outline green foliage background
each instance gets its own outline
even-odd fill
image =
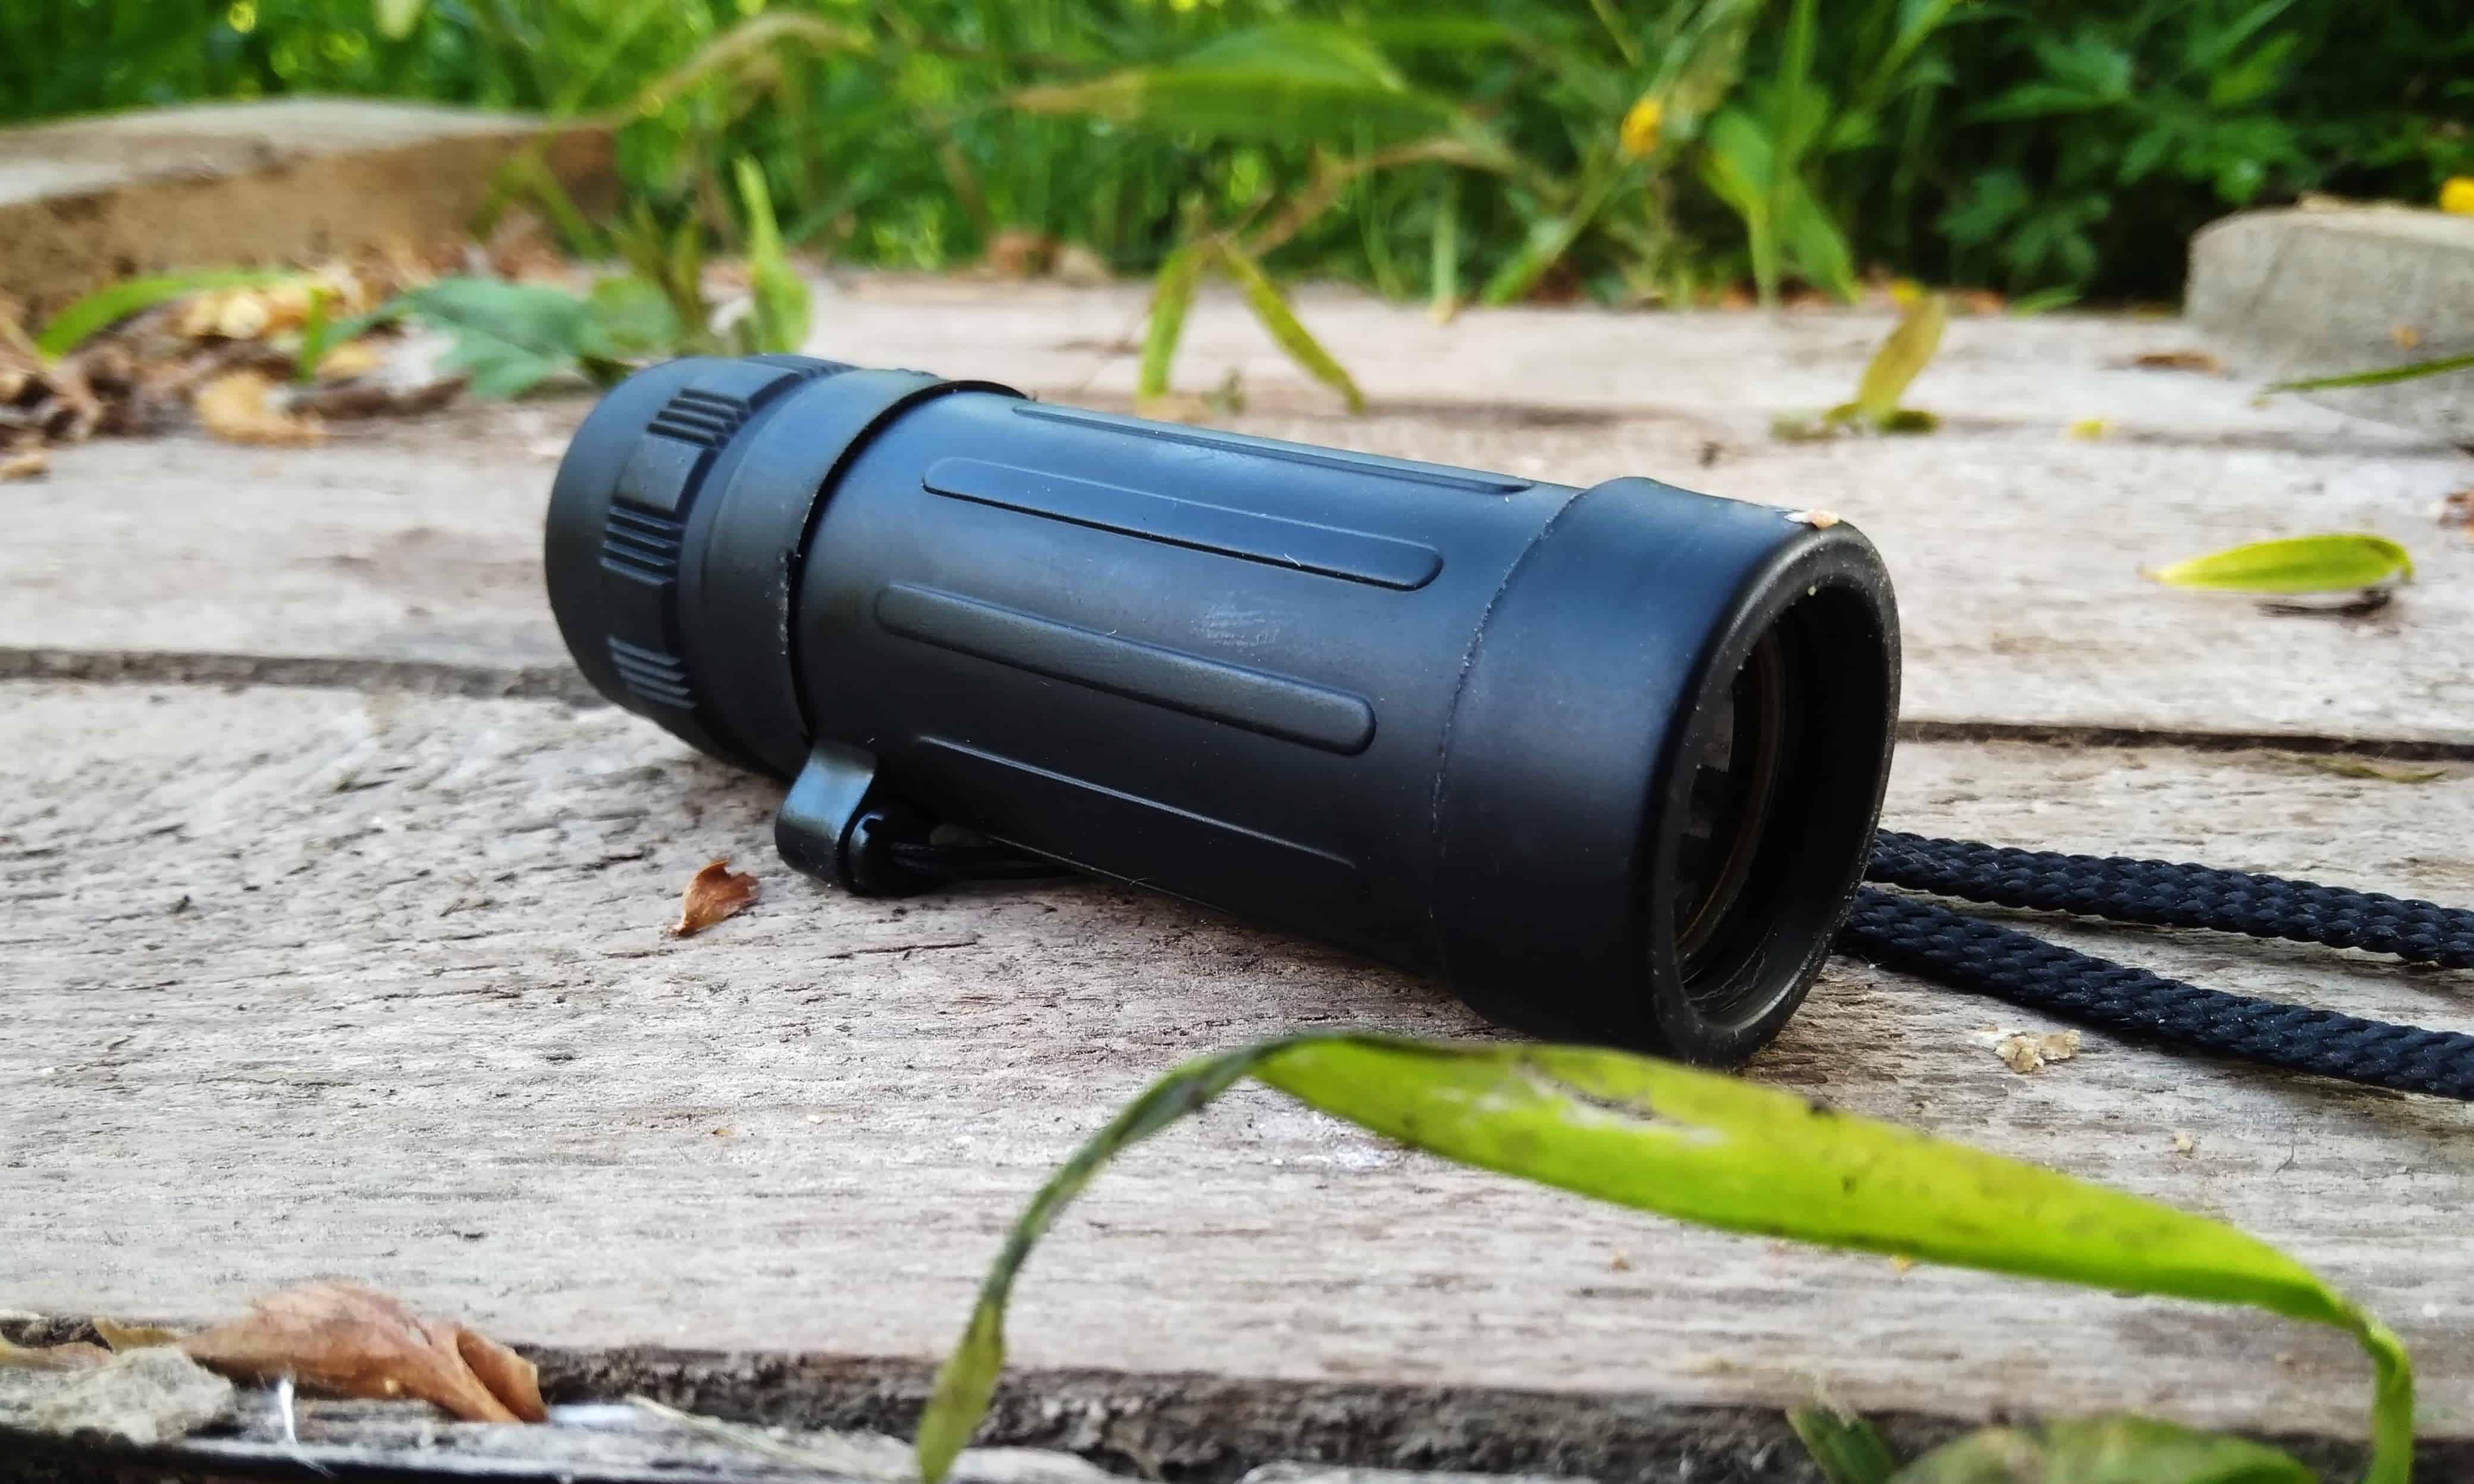
[[[1750,277],[1844,288],[1853,271],[1881,268],[1939,282],[2147,300],[2175,294],[2189,232],[2222,211],[2316,191],[2428,202],[2446,176],[2474,173],[2474,27],[2430,0],[0,0],[0,118],[290,92],[377,94],[566,113],[613,110],[628,118],[623,157],[640,197],[699,210],[728,238],[733,160],[758,161],[790,242],[858,263],[935,269],[973,261],[1007,228],[1089,244],[1120,271],[1150,272],[1187,235],[1258,223],[1311,194],[1330,205],[1280,237],[1266,263],[1282,277],[1338,275],[1404,298],[1580,292],[1612,302],[1690,301]],[[850,44],[785,35],[673,89],[645,90],[735,27],[788,12],[830,23]],[[1622,149],[1620,120],[1645,95],[1664,105],[1655,149]],[[1381,169],[1335,170],[1393,147],[1448,141]]]

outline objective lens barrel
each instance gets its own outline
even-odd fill
[[[1888,766],[1900,669],[1894,601],[1879,556],[1855,529],[1628,477],[1584,489],[1049,405],[988,384],[783,356],[673,361],[615,388],[581,427],[556,477],[546,547],[550,600],[576,662],[600,692],[710,753],[792,780],[776,834],[790,864],[865,892],[917,885],[884,843],[940,823],[1441,978],[1486,1015],[1537,1034],[1635,1046],[1710,1064],[1738,1062],[1778,1033],[1817,971],[1860,874]]]

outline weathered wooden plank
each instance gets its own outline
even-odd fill
[[[1249,415],[1236,426],[1253,431],[1582,482],[1640,472],[1730,496],[1835,510],[1863,525],[1885,550],[1900,588],[1907,645],[1905,714],[1916,720],[2312,735],[2474,744],[2474,546],[2430,520],[2442,496],[2474,476],[2463,454],[2068,441],[2041,428],[1791,446],[1679,417],[1582,425],[1424,413],[1359,419]],[[175,651],[422,662],[565,673],[568,663],[540,594],[540,516],[554,460],[580,402],[516,409],[463,409],[433,423],[356,430],[330,448],[277,455],[194,440],[102,443],[64,454],[52,481],[12,489],[18,538],[0,546],[0,646],[91,651]],[[2408,543],[2422,575],[2390,609],[2364,620],[2269,618],[2246,600],[2170,593],[2141,581],[2139,567],[2260,537],[2328,528],[2377,529]]]
[[[350,1274],[522,1340],[930,1356],[951,1340],[1005,1223],[1052,1163],[1159,1067],[1199,1050],[1315,1024],[1469,1035],[1482,1028],[1433,987],[1175,904],[1088,884],[960,891],[899,903],[855,901],[788,875],[766,847],[772,793],[610,710],[331,692],[17,684],[0,687],[0,953],[11,1014],[0,1061],[0,1308],[207,1317],[286,1279]],[[1623,1394],[1671,1403],[1783,1403],[1824,1382],[1848,1404],[1946,1415],[2130,1406],[2269,1430],[2358,1428],[2364,1368],[2338,1337],[2222,1310],[2090,1295],[1694,1231],[1441,1166],[1250,1089],[1128,1156],[1064,1223],[1021,1291],[1014,1352],[1024,1365]],[[2474,1435],[2474,1268],[2457,1210],[2474,1190],[2469,1109],[2168,1056],[2091,1034],[2078,1059],[2023,1078],[1995,1059],[1986,1027],[2041,1027],[2033,1016],[1845,964],[1752,1075],[2229,1218],[2297,1252],[2397,1325],[2423,1359],[2428,1430]],[[2336,776],[2274,756],[1941,744],[1904,749],[1889,817],[1900,826],[2075,848],[2127,846],[2458,900],[2474,899],[2474,777],[2413,786]],[[2463,1029],[2462,974],[2405,974],[2338,955],[2170,934],[2089,931],[2107,950],[2228,986]],[[749,914],[686,942],[660,934],[686,876],[720,854],[762,872],[767,898]]]

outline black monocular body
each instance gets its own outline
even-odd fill
[[[1875,549],[1848,524],[1625,477],[1583,489],[1050,405],[988,383],[772,356],[672,361],[614,389],[583,425],[557,475],[546,544],[549,595],[572,655],[598,691],[712,754],[790,780],[776,837],[793,866],[865,893],[933,885],[915,844],[958,834],[1181,897],[1438,977],[1489,1017],[1536,1034],[1631,1046],[1707,1063],[1735,1063],[1778,1033],[1818,970],[1861,873],[1888,768],[1900,669],[1894,598]]]

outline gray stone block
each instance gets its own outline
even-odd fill
[[[2218,338],[2241,373],[2269,380],[2297,379],[2383,368],[2474,352],[2474,218],[2396,207],[2337,209],[2293,208],[2242,213],[2212,224],[2194,239],[2185,311],[2191,320]],[[2377,386],[2307,394],[2339,410],[2417,428],[2461,443],[2474,444],[2474,370]]]
[[[611,139],[599,127],[551,127],[527,116],[362,100],[303,98],[135,111],[0,131],[0,287],[37,317],[114,279],[185,268],[268,264],[366,253],[426,253],[463,239],[491,194],[499,165],[521,149],[542,140],[546,163],[590,211],[616,200]]]

